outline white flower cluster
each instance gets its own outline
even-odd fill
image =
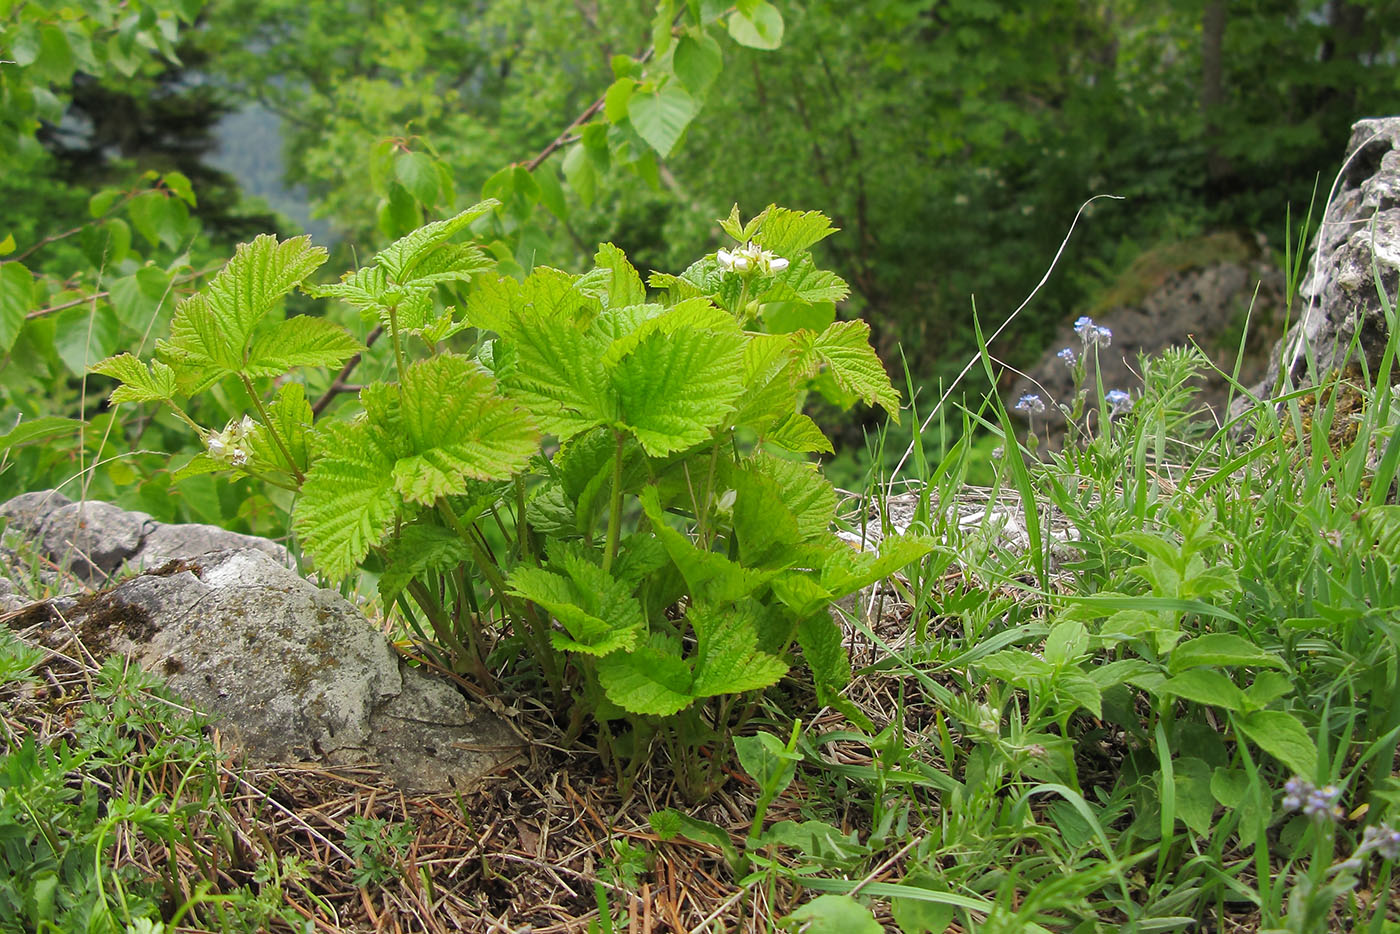
[[[257,427],[257,423],[250,417],[246,415],[240,421],[230,421],[223,431],[210,434],[207,441],[207,453],[213,459],[222,463],[237,467],[246,465],[250,457],[245,445],[249,436]]]
[[[717,252],[717,260],[723,269],[744,274],[752,272],[765,275],[780,272],[789,267],[789,261],[755,245],[751,241],[732,252],[722,249]]]

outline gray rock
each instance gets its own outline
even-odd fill
[[[200,524],[170,524],[158,522],[145,513],[125,510],[101,501],[73,502],[55,490],[22,494],[0,505],[0,517],[7,521],[7,532],[35,542],[42,556],[85,582],[104,582],[116,574],[138,572],[158,567],[170,561],[215,551],[249,548],[260,550],[287,568],[296,568],[294,557],[283,546],[268,540]]]
[[[45,641],[56,647],[76,631],[93,654],[126,654],[163,677],[176,693],[216,717],[216,725],[254,767],[312,761],[331,767],[373,765],[409,794],[466,789],[519,755],[524,745],[502,719],[471,704],[450,685],[400,660],[384,637],[348,601],[301,578],[259,549],[212,553],[130,579],[106,591],[79,600],[58,620],[41,627]]]
[[[1231,373],[1238,350],[1237,340],[1225,338],[1248,310],[1259,357],[1281,328],[1268,335],[1268,323],[1282,314],[1283,275],[1266,261],[1262,251],[1232,235],[1220,234],[1146,253],[1125,277],[1131,280],[1135,275],[1153,284],[1144,293],[1093,315],[1095,324],[1111,329],[1112,344],[1097,351],[1104,390],[1119,389],[1135,393],[1142,386],[1138,355],[1154,356],[1173,346],[1188,346],[1194,341],[1224,372]],[[1056,354],[1066,346],[1081,354],[1084,345],[1067,320],[1040,361],[1013,385],[1008,405],[1012,407],[1022,394],[1038,393],[1048,405],[1045,414],[1034,417],[1037,428],[1061,429],[1066,421],[1057,404],[1072,405],[1072,372]],[[1203,402],[1222,404],[1229,389],[1223,377],[1205,380]],[[1265,367],[1247,354],[1241,381],[1257,379]],[[1086,384],[1094,395],[1096,381],[1091,367]]]
[[[1387,295],[1394,301],[1400,288],[1400,117],[1360,120],[1353,128],[1339,185],[1330,201],[1314,242],[1314,249],[1299,294],[1301,317],[1276,346],[1266,375],[1250,389],[1257,398],[1269,398],[1284,372],[1295,389],[1315,382],[1307,361],[1310,353],[1323,377],[1344,370],[1355,357],[1347,357],[1354,337],[1358,342],[1358,353],[1373,373],[1381,358],[1387,340],[1387,327],[1374,277],[1377,271]]]

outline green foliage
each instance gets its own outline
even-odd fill
[[[631,723],[629,774],[641,765],[642,738],[664,726],[687,788],[703,795],[719,773],[696,756],[697,744],[743,725],[732,698],[775,685],[801,656],[812,669],[820,700],[837,704],[851,669],[827,605],[925,555],[933,544],[916,538],[887,541],[878,555],[856,553],[831,533],[837,497],[827,480],[795,456],[827,445],[810,421],[791,429],[807,391],[822,391],[843,404],[860,398],[897,412],[898,398],[856,321],[771,335],[745,326],[762,322],[770,295],[790,307],[826,300],[790,285],[790,270],[840,283],[815,268],[807,247],[833,231],[824,216],[770,208],[745,227],[757,240],[793,251],[741,269],[705,257],[682,277],[653,277],[663,292],[651,303],[641,277],[618,247],[602,244],[593,270],[580,276],[541,266],[520,280],[482,269],[485,253],[453,239],[500,203],[487,202],[408,234],[339,283],[307,291],[341,300],[388,327],[398,379],[361,387],[358,407],[317,421],[301,387],[279,369],[338,365],[361,346],[328,318],[299,315],[268,322],[272,311],[325,257],[304,241],[259,237],[177,310],[169,339],[158,343],[150,367],[127,353],[108,358],[96,370],[119,381],[112,402],[160,402],[198,430],[206,449],[181,474],[227,469],[297,491],[293,527],[322,574],[341,579],[372,559],[387,598],[411,597],[450,665],[490,682],[485,658],[506,629],[530,645],[538,675],[562,710]],[[243,388],[255,411],[219,431],[198,426],[177,398],[218,387],[225,380]],[[439,335],[476,329],[474,354],[445,351]],[[436,309],[436,286],[466,287],[464,302]],[[488,513],[509,541],[493,547],[484,525]],[[283,381],[274,398],[262,402],[259,381]],[[501,610],[495,619],[472,608],[493,603]],[[540,431],[561,443],[552,459]],[[422,305],[411,325],[402,309]],[[407,343],[415,334],[427,356]]]

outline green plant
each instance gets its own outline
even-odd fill
[[[198,432],[205,446],[175,476],[230,470],[298,492],[293,526],[322,573],[338,579],[370,561],[385,601],[397,601],[420,635],[431,635],[445,661],[490,686],[496,659],[533,665],[578,733],[589,714],[599,722],[599,749],[634,775],[655,736],[666,747],[687,789],[706,794],[724,761],[704,763],[696,750],[714,742],[721,750],[754,709],[745,695],[777,683],[801,649],[820,702],[855,713],[838,693],[851,675],[828,605],[921,557],[932,545],[918,538],[886,540],[878,555],[854,551],[830,532],[837,494],[801,457],[830,446],[800,405],[809,388],[847,406],[861,399],[897,415],[899,400],[858,321],[830,322],[823,304],[845,296],[845,283],[815,265],[809,247],[834,231],[824,215],[770,208],[745,224],[736,211],[720,224],[737,242],[676,275],[652,274],[655,301],[621,251],[605,243],[582,277],[541,266],[522,280],[494,274],[490,258],[454,236],[500,205],[486,201],[450,219],[425,226],[380,252],[371,264],[311,293],[348,302],[390,335],[395,382],[374,381],[360,390],[361,413],[337,412],[316,422],[293,367],[339,367],[361,345],[329,319],[274,314],[279,302],[326,258],[304,239],[247,243],[205,288],[181,304],[150,365],[124,353],[94,368],[120,381],[112,402],[160,402]],[[243,392],[253,413],[221,430],[199,426],[176,400],[226,384]],[[467,285],[462,306],[440,303],[441,286]],[[466,354],[447,348],[464,331],[474,338]]]
[[[412,844],[416,829],[412,821],[391,823],[382,818],[356,816],[347,821],[345,835],[346,846],[356,862],[353,877],[356,886],[382,885],[393,878],[403,876],[403,862]]]

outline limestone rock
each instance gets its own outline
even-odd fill
[[[208,554],[127,580],[110,589],[65,603],[38,628],[44,641],[56,649],[76,631],[93,654],[126,654],[163,678],[174,692],[215,717],[215,725],[254,768],[309,761],[331,767],[373,765],[408,793],[430,793],[466,789],[519,755],[523,744],[499,717],[470,703],[449,684],[403,662],[356,608],[330,590],[319,589],[255,548]]]
[[[284,547],[268,540],[201,524],[170,524],[158,522],[145,513],[125,510],[101,501],[74,502],[53,490],[25,493],[0,505],[0,519],[6,520],[7,531],[36,542],[42,555],[87,582],[101,582],[120,572],[153,569],[175,559],[186,558],[213,551],[244,548],[259,549],[284,566],[294,569],[295,561]]]
[[[1248,354],[1240,376],[1244,382],[1257,378],[1264,369],[1263,352],[1281,329],[1268,333],[1269,322],[1282,316],[1283,275],[1266,261],[1258,247],[1230,234],[1218,234],[1144,253],[1110,293],[1114,301],[1104,312],[1092,312],[1094,323],[1112,330],[1112,344],[1097,351],[1104,390],[1119,389],[1135,393],[1142,386],[1138,363],[1139,354],[1154,356],[1170,347],[1197,344],[1227,373],[1232,371],[1239,344],[1231,331],[1249,310],[1256,354]],[[1056,354],[1065,346],[1082,353],[1083,345],[1070,320],[1066,321],[1040,361],[1013,386],[1008,406],[1027,393],[1040,394],[1047,405],[1046,413],[1034,417],[1037,427],[1061,428],[1066,421],[1057,404],[1072,404],[1072,372]],[[1228,390],[1225,379],[1215,379],[1202,386],[1206,403],[1222,404]],[[1087,384],[1092,393],[1096,384],[1091,368]]]
[[[0,552],[0,609],[10,623],[60,651],[77,635],[92,655],[126,654],[167,681],[173,691],[213,717],[224,737],[255,768],[311,761],[328,767],[372,765],[408,793],[466,790],[520,755],[525,746],[504,720],[468,700],[449,683],[400,659],[384,636],[350,603],[296,575],[289,552],[272,542],[201,525],[171,525],[101,502],[74,503],[50,491],[20,495],[0,506],[6,529]],[[33,579],[52,589],[61,570],[90,581],[141,570],[147,571],[103,591],[31,603]],[[35,553],[58,570],[31,567]]]
[[[1327,375],[1346,369],[1348,348],[1355,336],[1360,354],[1374,373],[1388,339],[1385,318],[1375,280],[1376,271],[1392,302],[1400,291],[1400,117],[1360,120],[1353,127],[1338,188],[1323,217],[1299,294],[1299,319],[1275,348],[1267,374],[1250,390],[1257,398],[1268,398],[1285,370],[1294,388],[1312,383],[1307,357],[1311,352],[1320,373]]]

